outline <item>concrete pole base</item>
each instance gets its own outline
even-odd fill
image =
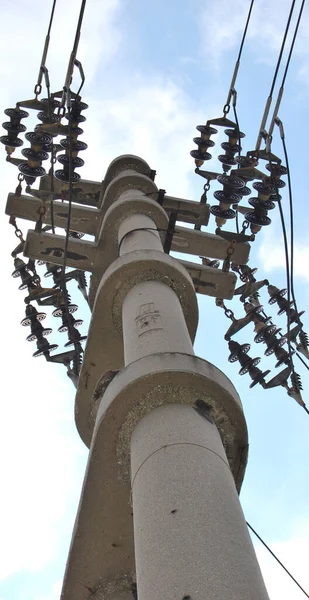
[[[138,424],[133,433],[131,443],[132,487],[137,588],[139,600],[221,600],[267,600],[268,597],[242,511],[235,485],[218,431],[212,421],[187,405],[176,404],[162,406],[147,414]]]

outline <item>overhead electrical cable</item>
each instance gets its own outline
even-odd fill
[[[68,162],[68,213],[65,231],[65,238],[63,258],[62,277],[62,285],[64,296],[65,307],[67,315],[69,315],[68,298],[66,279],[66,269],[71,222],[72,206],[72,195],[73,187],[72,178],[73,174],[72,155],[72,136],[71,119],[72,115],[71,92],[70,88],[75,62],[77,62],[80,68],[80,63],[76,59],[77,52],[86,2],[86,0],[82,0],[80,12],[72,51],[70,57],[59,110],[60,115],[62,108],[65,112],[65,106],[67,107],[68,129],[68,151],[69,155]],[[77,354],[80,354],[80,344],[74,340],[74,347]]]
[[[265,129],[269,113],[270,108],[272,101],[272,97],[278,74],[285,45],[287,36],[288,34],[296,0],[293,0],[287,22],[277,62],[272,82],[270,89],[269,95],[266,102],[264,111],[256,143],[255,150],[259,150],[261,145],[262,137],[262,133]]]
[[[75,38],[72,50],[70,57],[63,90],[60,107],[65,107],[66,95],[70,87],[72,81],[72,77],[75,63],[80,69],[80,63],[76,59],[77,51],[80,38],[81,28],[86,4],[86,0],[82,0],[80,12],[77,26],[76,31]],[[81,88],[80,86],[78,93],[80,92]]]
[[[226,102],[223,108],[224,116],[228,113],[230,109],[230,103],[233,96],[233,111],[239,137],[239,155],[241,150],[240,143],[240,132],[238,118],[236,108],[237,93],[235,89],[235,85],[239,69],[240,63],[241,58],[250,20],[254,3],[254,0],[251,0],[243,33],[240,45],[239,50],[234,69],[228,94]],[[237,211],[236,213],[236,229],[238,235],[239,233],[239,219]]]
[[[268,135],[272,135],[274,127],[276,117],[277,117],[280,105],[284,91],[284,87],[292,55],[295,43],[297,36],[300,23],[305,3],[306,0],[302,0],[301,6],[299,12],[298,18],[296,24],[293,37],[290,48],[285,68],[282,80],[277,99],[269,130]]]
[[[41,92],[42,88],[42,81],[45,67],[48,50],[50,41],[50,34],[53,20],[56,3],[57,0],[53,0],[53,6],[52,4],[51,14],[44,46],[40,66],[37,83],[35,86],[34,92],[37,97]]]
[[[254,0],[251,0],[246,22],[241,42],[237,59],[235,65],[233,74],[229,90],[225,106],[224,107],[223,112],[225,112],[225,108],[230,106],[230,103],[235,85],[237,77],[244,44],[251,16],[252,10],[254,4]],[[229,107],[227,111],[228,113]]]
[[[288,244],[286,228],[283,210],[281,202],[281,198],[275,179],[274,182],[279,210],[280,218],[281,222],[284,245],[286,274],[287,296],[288,307],[287,310],[287,340],[289,357],[292,373],[291,377],[292,385],[299,394],[302,388],[300,384],[300,379],[298,375],[295,371],[293,356],[293,352],[291,344],[290,326],[291,324],[290,316],[291,306],[291,287],[290,264]],[[270,165],[272,164],[271,155],[271,142],[268,138],[269,158]],[[300,403],[303,408],[309,415],[309,411],[302,399]],[[295,306],[296,312],[298,308]]]
[[[279,559],[276,555],[271,549],[259,535],[250,524],[246,521],[246,523],[248,527],[254,534],[275,559],[285,571],[294,582],[304,594],[307,598],[309,598],[308,594],[295,578],[293,576],[291,573]]]

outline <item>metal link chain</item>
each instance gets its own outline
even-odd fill
[[[222,298],[216,298],[216,306],[217,306],[223,309],[224,311],[225,316],[233,321],[237,320],[236,319],[232,310],[227,308]]]
[[[225,272],[229,272],[231,264],[231,258],[235,251],[236,241],[237,240],[232,240],[227,250],[227,254],[226,257],[223,262],[222,269]]]

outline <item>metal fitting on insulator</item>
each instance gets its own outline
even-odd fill
[[[37,351],[33,352],[33,357],[38,357],[44,355],[45,357],[49,357],[49,353],[57,349],[59,345],[53,344],[49,344],[49,342],[45,339],[46,338],[42,335],[38,337],[36,342],[37,346]]]
[[[87,149],[87,144],[77,139],[77,138],[84,131],[78,127],[78,124],[86,120],[80,111],[87,109],[88,105],[76,98],[72,100],[70,111],[64,116],[69,122],[67,138],[60,140],[60,145],[66,150],[65,154],[58,155],[58,160],[63,166],[63,170],[56,170],[55,173],[56,178],[65,183],[75,183],[80,180],[80,175],[74,172],[75,169],[83,166],[84,162],[81,158],[77,156],[79,152]]]
[[[291,372],[291,366],[289,366],[285,368],[274,377],[266,383],[265,388],[266,389],[270,389],[275,387],[282,386],[286,388],[287,389],[289,389],[287,383],[288,378]]]
[[[26,157],[27,161],[21,162],[18,166],[19,171],[23,174],[26,182],[29,186],[33,184],[36,178],[44,176],[46,172],[42,166],[42,161],[47,160],[49,156],[48,152],[51,151],[51,144],[52,138],[49,134],[36,132],[28,132],[25,137],[31,143],[31,147],[23,150],[22,151],[23,156]]]
[[[197,150],[193,150],[189,153],[195,160],[196,167],[202,166],[205,161],[210,160],[212,156],[207,150],[209,148],[214,146],[214,142],[210,138],[210,136],[216,134],[218,130],[208,125],[199,125],[195,128],[201,133],[200,137],[195,137],[193,140],[195,144],[197,144],[198,148]]]
[[[7,131],[7,135],[0,137],[1,143],[5,145],[8,156],[9,156],[16,150],[14,149],[23,145],[23,141],[19,138],[18,139],[18,134],[26,131],[26,127],[19,122],[23,119],[29,116],[29,113],[25,111],[18,108],[9,108],[4,111],[6,115],[10,117],[10,121],[2,124],[3,128]]]
[[[243,301],[247,298],[252,296],[265,285],[269,283],[267,279],[259,281],[248,281],[243,285],[235,289],[234,294],[235,295],[240,295],[240,300]]]
[[[225,340],[229,341],[231,337],[237,333],[252,321],[255,314],[261,311],[263,307],[261,306],[252,306],[252,308],[247,312],[246,316],[240,319],[234,319],[233,322],[229,328],[224,336]]]

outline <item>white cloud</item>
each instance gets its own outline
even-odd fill
[[[236,0],[232,3],[227,0],[216,0],[216,2],[206,2],[201,10],[201,18],[199,22],[201,34],[201,44],[204,51],[210,57],[212,65],[218,66],[219,60],[232,49],[238,50],[246,21],[250,4],[249,0]],[[282,0],[278,11],[278,3],[261,0],[254,3],[245,43],[249,45],[255,56],[255,60],[272,64],[276,62],[291,5],[290,0]],[[309,12],[307,7],[305,7],[297,41],[295,45],[295,53],[304,56],[308,56],[308,28]],[[292,32],[298,13],[298,8],[296,7],[290,31]]]
[[[119,154],[130,153],[142,156],[158,174],[156,180],[157,185],[166,189],[169,194],[185,196],[189,194],[188,177],[194,170],[194,161],[188,152],[195,147],[192,139],[196,133],[196,125],[205,121],[205,112],[198,109],[181,88],[168,78],[162,77],[142,78],[136,74],[129,78],[123,76],[121,85],[122,91],[117,89],[107,92],[102,99],[90,98],[91,111],[85,128],[85,140],[89,142],[89,150],[84,172],[87,176],[102,177],[109,161]],[[219,108],[209,107],[208,114],[216,114]],[[202,189],[202,179],[199,187]]]
[[[263,238],[260,244],[258,253],[263,269],[267,274],[277,269],[281,270],[286,268],[285,255],[283,241],[274,241],[275,237],[271,231],[267,230],[262,234]],[[308,268],[309,260],[309,246],[305,244],[301,244],[297,242],[294,245],[294,275],[299,278],[309,282],[309,272]]]

